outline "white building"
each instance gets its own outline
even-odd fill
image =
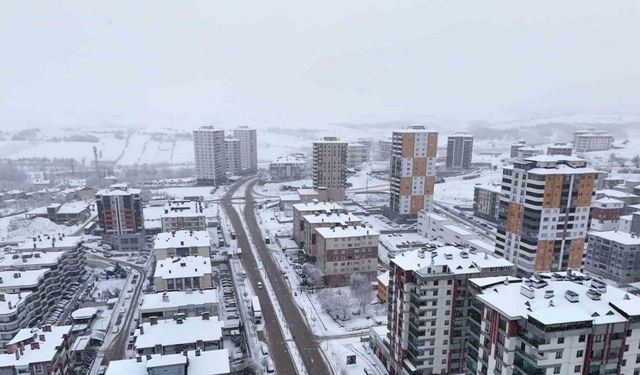
[[[312,172],[313,188],[318,189],[322,188],[327,190],[328,201],[340,201],[344,200],[347,180],[347,142],[340,141],[337,137],[325,137],[321,140],[313,142],[313,168]]]
[[[180,230],[176,231],[159,233],[154,242],[154,255],[157,260],[162,260],[167,258],[195,256],[210,258],[211,246],[211,240],[208,231],[194,231]]]
[[[339,204],[332,202],[320,202],[317,200],[309,202],[297,203],[292,205],[293,227],[293,239],[300,247],[300,241],[304,241],[304,234],[305,226],[303,217],[307,215],[318,213],[338,213],[345,212],[345,209]]]
[[[577,152],[584,152],[604,150],[609,150],[613,142],[613,136],[608,131],[592,129],[587,129],[585,130],[574,131],[574,146]]]
[[[227,349],[220,349],[207,351],[196,350],[188,351],[185,356],[184,353],[163,355],[157,354],[146,356],[135,356],[137,358],[111,361],[105,375],[162,375],[169,374],[192,375],[226,375],[231,374],[229,359],[229,353]]]
[[[237,175],[242,171],[242,167],[241,163],[242,159],[241,148],[241,143],[239,139],[230,137],[226,137],[224,142],[225,144],[225,149],[226,167],[227,171],[232,175]]]
[[[348,143],[347,165],[351,168],[358,167],[365,163],[369,162],[369,152],[370,147],[364,144],[360,143]]]
[[[71,335],[71,326],[57,326],[45,325],[40,328],[23,328],[4,346],[5,354],[0,354],[0,374],[31,374],[64,375],[72,373],[73,367],[73,359],[69,354],[68,348],[73,342]]]
[[[195,256],[168,258],[157,261],[154,276],[154,283],[155,291],[164,291],[196,289],[208,289],[212,288],[212,271],[209,257]]]
[[[317,228],[339,226],[345,226],[360,225],[361,221],[358,217],[348,213],[330,213],[316,213],[302,216],[303,226],[300,228],[298,244],[300,248],[304,249],[307,255],[313,259],[317,254]]]
[[[134,334],[135,338],[134,351],[140,355],[159,354],[165,355],[170,354],[180,353],[185,350],[194,350],[199,349],[203,351],[222,349],[222,330],[224,326],[224,322],[219,320],[217,316],[211,316],[206,313],[200,317],[190,317],[160,320],[151,318],[149,322],[142,323]]]
[[[178,230],[185,230],[202,231],[206,230],[206,218],[203,209],[203,201],[183,200],[169,200],[168,203],[164,205],[162,214],[160,216],[162,232],[166,232]]]
[[[423,211],[419,212],[417,228],[418,233],[430,240],[445,243],[459,245],[479,251],[493,253],[494,249],[494,245],[486,240],[482,239],[475,233],[462,227],[451,220],[439,214]]]
[[[172,291],[144,294],[140,303],[139,316],[140,322],[147,322],[151,317],[155,317],[159,319],[171,319],[178,314],[183,314],[188,317],[197,317],[206,312],[213,316],[219,316],[219,295],[216,289],[203,289],[196,291],[189,290],[181,291]]]
[[[213,126],[204,126],[193,132],[194,151],[196,179],[198,184],[205,185],[218,185],[226,180],[226,171],[225,138],[224,131],[215,129]]]
[[[359,273],[367,275],[372,281],[376,276],[378,252],[378,239],[379,233],[375,230],[359,226],[339,226],[331,228],[324,227],[315,229],[317,233],[317,259],[316,264],[330,284],[342,284],[348,281],[351,275]]]
[[[418,249],[427,245],[429,241],[427,238],[419,233],[410,232],[408,233],[396,233],[380,234],[379,239],[379,244],[378,255],[380,262],[386,265],[389,265],[391,259],[406,251]]]
[[[256,129],[253,129],[246,126],[241,126],[233,130],[233,134],[234,138],[238,139],[240,143],[240,165],[242,170],[251,172],[257,170],[257,136]]]
[[[272,181],[285,181],[301,179],[306,177],[307,173],[307,161],[301,158],[290,156],[285,157],[280,157],[270,162],[269,167],[269,171]]]

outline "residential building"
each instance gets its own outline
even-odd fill
[[[624,202],[626,206],[634,205],[636,204],[640,204],[640,196],[635,194],[617,190],[609,189],[605,189],[603,190],[598,190],[595,195],[595,199],[599,199],[603,197],[606,197],[618,200]],[[630,213],[626,209],[625,210],[626,213]]]
[[[591,213],[591,225],[590,227],[592,231],[609,231],[618,229],[620,217],[624,215],[625,209],[624,210],[625,205],[623,201],[607,197],[601,197],[603,198],[596,199],[592,202]]]
[[[277,158],[277,159],[269,163],[269,169],[271,180],[275,182],[280,181],[286,181],[302,179],[307,176],[307,161],[301,158],[290,156]]]
[[[525,159],[544,154],[543,150],[539,148],[531,146],[525,146],[527,145],[524,146],[519,148],[517,152],[517,158],[520,159]]]
[[[554,143],[554,144],[547,147],[547,155],[557,155],[572,156],[573,151],[573,147],[571,144],[567,143]]]
[[[390,160],[391,158],[392,146],[392,141],[388,139],[384,140],[379,140],[378,143],[378,160],[383,161]]]
[[[225,149],[226,167],[226,171],[233,175],[238,175],[242,170],[241,159],[242,161],[241,150],[241,143],[239,139],[230,137],[226,137],[224,141]]]
[[[627,284],[640,281],[640,238],[636,235],[618,231],[604,231],[602,232],[590,232],[588,238],[588,246],[584,266],[586,271],[600,276],[606,279],[611,280],[619,284]]]
[[[196,256],[209,258],[211,251],[211,241],[208,230],[195,231],[180,230],[176,231],[159,233],[154,240],[154,255],[157,260],[163,260],[168,258]]]
[[[516,158],[518,157],[518,153],[520,149],[527,146],[525,141],[520,141],[516,143],[515,143],[510,146],[510,158]]]
[[[69,355],[69,347],[73,342],[71,331],[72,326],[58,326],[44,325],[40,328],[24,328],[19,331],[12,340],[5,344],[5,354],[0,354],[0,374],[22,374],[67,375],[73,374],[73,357]]]
[[[474,188],[474,202],[473,204],[474,216],[497,224],[500,199],[501,188],[500,186],[484,185],[476,185]]]
[[[605,150],[609,150],[613,142],[613,136],[608,131],[592,129],[587,129],[585,130],[574,131],[574,147],[577,152],[584,152]]]
[[[635,235],[640,235],[640,212],[634,212],[631,214],[631,218],[628,227],[628,232]]]
[[[163,212],[160,216],[161,224],[161,228],[163,232],[167,232],[179,230],[202,231],[206,230],[206,217],[203,208],[203,202],[200,200],[179,200],[169,200],[167,204],[164,205]]]
[[[461,133],[456,133],[453,135],[448,136],[446,156],[446,165],[447,169],[469,169],[471,165],[473,146],[473,137],[471,134]]]
[[[187,257],[168,258],[156,261],[154,277],[154,286],[156,292],[177,290],[182,291],[190,289],[209,289],[213,287],[212,282],[212,271],[209,257],[195,256],[185,256]]]
[[[252,172],[256,171],[258,166],[257,161],[257,134],[256,129],[250,128],[247,126],[240,126],[233,130],[233,137],[239,139],[240,143],[241,169],[245,172]]]
[[[332,213],[340,213],[345,212],[344,208],[339,204],[332,202],[321,202],[317,200],[314,200],[310,202],[297,203],[292,205],[293,227],[293,240],[300,246],[301,241],[305,241],[304,238],[306,237],[305,230],[304,216],[317,213],[323,213],[327,214]]]
[[[224,131],[216,129],[212,126],[204,126],[197,130],[194,130],[193,134],[196,180],[199,185],[218,185],[226,181],[226,173],[225,136]]]
[[[143,356],[139,355],[132,359],[127,359],[110,361],[105,375],[163,375],[168,374],[191,375],[226,375],[231,374],[230,365],[230,355],[228,350],[224,349],[204,351],[197,349],[181,353],[164,355],[156,354]]]
[[[388,233],[380,234],[379,239],[379,247],[378,254],[379,262],[387,266],[390,264],[390,260],[397,256],[401,253],[406,251],[413,250],[426,246],[429,242],[427,238],[421,234],[413,232],[399,233],[394,232],[392,233]]]
[[[344,200],[347,180],[347,142],[340,141],[337,137],[325,137],[321,140],[313,142],[313,168],[312,172],[313,188],[315,189],[326,188],[329,201],[340,201]]]
[[[223,349],[222,331],[225,322],[219,320],[217,316],[211,316],[206,312],[200,317],[176,317],[172,319],[159,320],[151,317],[149,322],[141,323],[135,333],[134,351],[140,355],[150,355],[157,354],[166,355],[180,353],[190,350],[198,350],[205,351]]]
[[[214,289],[201,289],[197,291],[188,290],[182,291],[168,291],[157,293],[143,294],[141,304],[140,302],[139,317],[140,322],[148,322],[152,316],[158,319],[172,319],[179,314],[183,314],[187,317],[198,317],[205,313],[209,313],[212,316],[219,316],[219,299],[218,290]]]
[[[380,359],[389,364],[388,371],[392,374],[458,374],[465,372],[465,355],[470,337],[467,329],[469,318],[467,313],[470,303],[467,289],[471,278],[482,277],[491,277],[503,279],[513,273],[513,264],[504,259],[452,246],[430,246],[425,248],[402,253],[391,261],[390,278],[388,292],[388,347],[374,349],[376,353],[388,352],[390,357]]]
[[[483,278],[471,280],[471,299],[468,323],[469,341],[466,358],[468,374],[511,374],[515,375],[548,374],[572,375],[579,374],[632,374],[640,372],[640,365],[637,359],[640,355],[640,299],[636,296],[579,273],[568,271],[541,275],[530,279]]]
[[[589,219],[596,173],[594,169],[587,167],[586,161],[576,157],[542,155],[515,162],[513,166],[503,168],[503,175],[498,227],[496,237],[496,254],[513,262],[521,275],[529,275],[535,272],[561,271],[570,268],[579,269],[581,265]]]
[[[365,163],[369,162],[369,153],[370,147],[362,143],[349,143],[347,151],[347,166],[351,168],[358,167]]]
[[[366,275],[371,281],[376,277],[378,250],[378,232],[367,227],[355,226],[335,226],[331,228],[324,227],[315,229],[317,233],[317,259],[316,264],[328,283],[332,285],[342,285],[347,284],[351,275],[360,273]]]
[[[399,131],[394,131],[392,137],[393,145],[390,166],[390,202],[387,212],[390,217],[400,219],[415,219],[419,211],[426,209],[430,211],[432,207],[433,193],[435,184],[437,143],[438,132],[428,132],[424,126],[412,126]]]
[[[378,299],[381,303],[386,303],[387,301],[389,282],[389,271],[387,271],[377,276],[377,291],[376,295]]]
[[[109,243],[117,249],[124,251],[139,250],[142,246],[144,242],[143,209],[140,196],[141,190],[130,188],[125,184],[115,184],[106,189],[98,191],[95,196],[98,215],[98,226],[103,234],[103,240]]]
[[[37,208],[27,212],[25,215],[28,219],[32,219],[36,217],[46,218],[57,224],[81,224],[91,216],[88,203],[84,201],[73,201],[75,202],[59,203],[54,203],[44,207]]]
[[[427,240],[441,242],[447,244],[460,245],[466,248],[494,254],[494,246],[492,242],[482,239],[474,232],[465,228],[451,220],[438,214],[423,211],[419,213],[417,228],[418,234],[423,235]]]
[[[302,249],[304,249],[306,254],[313,260],[317,254],[317,234],[316,229],[326,227],[360,225],[361,221],[358,217],[348,213],[335,213],[330,212],[326,213],[318,213],[302,216],[303,226],[298,229],[300,229],[298,245]]]

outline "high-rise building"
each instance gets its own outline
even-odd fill
[[[513,166],[504,168],[500,201],[499,221],[496,239],[496,254],[502,256],[516,264],[520,275],[529,275],[535,272],[564,271],[568,268],[579,269],[581,266],[589,219],[596,172],[594,169],[587,167],[586,161],[575,157],[541,155],[532,158],[516,161]]]
[[[375,348],[377,354],[388,351],[390,358],[380,358],[383,363],[388,363],[389,374],[455,374],[464,373],[466,348],[471,337],[467,332],[469,301],[467,289],[471,279],[486,277],[502,280],[513,273],[513,264],[507,260],[460,247],[432,245],[426,248],[404,252],[392,259],[388,286],[388,343],[386,348]]]
[[[391,140],[385,139],[387,140],[379,140],[378,143],[378,160],[383,161],[385,161],[390,160],[391,156],[392,143]]]
[[[352,168],[354,167],[358,167],[365,163],[369,162],[369,151],[370,147],[365,144],[361,143],[350,143],[348,146],[348,155],[347,162],[348,166]]]
[[[226,167],[227,171],[233,175],[239,174],[242,170],[241,163],[242,159],[241,152],[241,143],[239,139],[227,137],[225,140],[225,147]]]
[[[339,201],[344,200],[347,180],[347,142],[340,141],[338,137],[325,137],[321,140],[313,142],[313,169],[312,176],[314,189],[326,189],[328,199],[332,201]]]
[[[473,145],[473,136],[465,133],[456,133],[448,137],[447,145],[446,166],[449,169],[469,169],[471,165]]]
[[[412,126],[398,131],[394,131],[392,137],[392,152],[390,164],[390,201],[388,209],[388,216],[395,218],[400,217],[410,219],[416,218],[419,211],[423,209],[431,210],[435,180],[437,144],[438,132],[428,132],[424,126]]]
[[[471,280],[468,330],[470,334],[466,352],[466,374],[517,375],[544,375],[548,374],[573,375],[635,374],[640,373],[640,309],[640,298],[582,274],[568,271],[559,273],[541,274],[531,279],[511,278],[507,279],[485,278]]]
[[[217,130],[212,126],[204,126],[193,132],[193,136],[195,160],[195,170],[197,183],[201,185],[217,185],[226,181],[226,168],[225,136],[223,130]]]
[[[242,171],[249,172],[257,171],[257,134],[256,129],[253,129],[246,126],[241,126],[233,130],[233,137],[238,139],[240,142],[240,166]]]
[[[474,202],[473,204],[474,216],[493,222],[497,222],[498,218],[501,188],[499,186],[485,185],[476,185],[474,188]]]
[[[98,215],[98,227],[102,230],[105,241],[109,242],[119,250],[139,250],[144,242],[143,210],[140,195],[140,189],[129,188],[126,184],[113,184],[109,188],[98,191],[95,196]]]

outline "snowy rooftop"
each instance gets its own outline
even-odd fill
[[[154,242],[154,249],[163,249],[185,247],[199,247],[210,246],[210,237],[208,231],[194,231],[181,230],[173,232],[163,232],[158,234]]]
[[[453,224],[448,224],[450,225],[444,225],[443,228],[449,231],[453,232],[462,236],[467,236],[475,234],[457,225]]]
[[[306,162],[304,159],[291,156],[287,156],[285,157],[279,157],[269,163],[273,164],[305,164]]]
[[[486,253],[480,252],[473,253],[467,250],[452,246],[444,246],[434,248],[415,250],[404,252],[392,259],[390,261],[405,270],[419,271],[434,266],[448,266],[450,272],[454,274],[464,274],[481,272],[484,269],[492,267],[513,267],[512,263],[502,258],[497,258]]]
[[[492,192],[501,193],[501,186],[489,185],[477,185],[474,187],[490,191]]]
[[[419,214],[422,215],[425,217],[429,218],[434,221],[443,222],[449,221],[451,220],[441,215],[431,212],[430,212],[423,211]]]
[[[372,229],[359,226],[347,226],[346,228],[339,226],[332,228],[324,227],[315,229],[318,233],[318,235],[324,238],[342,238],[349,237],[372,236],[378,236],[380,233]]]
[[[300,188],[302,189],[298,189],[297,192],[300,196],[309,195],[317,195],[319,194],[318,190],[311,188]]]
[[[140,310],[143,313],[147,311],[154,311],[191,305],[202,305],[212,303],[218,303],[219,299],[218,291],[215,289],[205,289],[207,290],[191,291],[172,291],[161,293],[143,294]]]
[[[186,257],[173,257],[157,261],[155,272],[155,277],[160,277],[164,279],[168,279],[194,277],[201,277],[207,274],[211,274],[211,266],[209,258],[198,256],[188,256]]]
[[[348,143],[345,141],[340,140],[340,138],[336,137],[323,137],[322,139],[313,141],[314,144],[331,143],[341,143],[346,145]]]
[[[577,162],[584,162],[585,160],[576,156],[560,155],[538,155],[530,157],[523,159],[526,161],[532,161],[542,163],[556,163]]]
[[[466,243],[470,246],[482,251],[493,253],[495,250],[495,244],[492,242],[487,241],[479,238],[475,239],[471,239],[466,241]]]
[[[62,204],[57,210],[57,214],[78,214],[84,211],[88,208],[88,206],[87,202],[83,201],[73,201],[75,202],[70,202]]]
[[[616,198],[633,198],[638,197],[638,196],[634,194],[616,190],[608,189],[603,189],[605,190],[600,190],[596,191],[596,195],[604,195],[605,197]]]
[[[136,359],[130,359],[111,361],[105,375],[119,375],[123,374],[132,375],[148,375],[150,368],[170,365],[185,364],[188,358],[188,366],[186,375],[222,375],[230,373],[229,357],[229,353],[227,349],[201,351],[198,356],[195,351],[189,351],[186,358],[182,353],[177,354],[161,355],[160,354],[152,355],[149,361],[146,356],[140,357],[140,362]]]
[[[39,269],[37,270],[15,271],[0,271],[0,290],[13,290],[23,288],[29,288],[37,286],[44,277],[49,271],[48,269]]]
[[[333,202],[321,202],[315,201],[313,202],[307,202],[295,204],[293,206],[294,209],[300,211],[323,211],[328,210],[333,211],[338,210],[342,210],[343,208],[341,205]]]
[[[92,307],[84,307],[86,308],[81,308],[76,310],[71,313],[71,317],[74,319],[78,320],[89,319],[96,315],[98,311],[96,308]]]
[[[304,215],[303,219],[311,224],[326,223],[335,223],[360,222],[361,220],[357,217],[351,214],[339,213],[323,213],[317,214]]]
[[[171,200],[164,206],[161,215],[163,217],[190,217],[205,216],[203,212],[203,206],[201,202],[188,200]]]
[[[478,297],[480,300],[498,310],[511,319],[531,317],[546,325],[588,321],[598,324],[605,324],[625,322],[628,316],[640,316],[640,298],[612,286],[606,286],[606,292],[599,288],[605,283],[589,280],[579,273],[574,273],[575,279],[571,280],[566,277],[566,273],[562,272],[556,277],[552,277],[550,273],[541,275],[543,282],[539,284],[526,282],[522,279],[511,280],[508,284],[501,282],[491,285],[480,279],[472,279],[471,282],[484,290]],[[588,292],[596,299],[589,297]]]
[[[387,271],[377,276],[377,279],[379,283],[388,288],[390,276],[390,271]]]
[[[589,237],[598,237],[607,240],[619,243],[625,245],[640,245],[640,237],[636,235],[633,235],[629,233],[620,231],[607,231],[597,232],[589,232]]]
[[[18,254],[0,254],[0,270],[9,270],[20,269],[26,267],[43,267],[56,265],[61,257],[66,253],[59,250],[59,252],[22,252]]]
[[[33,237],[18,244],[15,249],[19,251],[28,251],[37,249],[42,250],[73,248],[76,247],[81,242],[82,238],[81,236],[69,236],[59,233],[52,233],[50,234],[46,234],[34,235]]]
[[[205,341],[219,341],[222,337],[222,329],[225,324],[214,315],[205,320],[201,317],[188,317],[182,320],[181,324],[176,320],[172,319],[166,320],[158,320],[156,324],[149,322],[141,324],[143,334],[140,329],[135,330],[136,341],[135,345],[136,349],[148,348],[152,348],[157,345],[168,346],[184,344],[195,343],[200,340]]]
[[[597,173],[598,171],[592,168],[588,167],[578,167],[574,168],[567,165],[562,164],[556,166],[553,168],[534,168],[527,171],[528,173],[533,174],[537,174],[541,175],[548,174],[578,174],[593,173]]]
[[[108,189],[104,189],[97,192],[96,195],[105,196],[121,196],[133,194],[140,194],[142,190],[138,189],[130,188],[125,184],[112,184]]]
[[[597,199],[593,201],[594,205],[597,204],[609,204],[624,205],[624,202],[607,196],[604,196],[604,197]]]
[[[37,343],[37,347],[27,344],[24,346],[24,350],[17,360],[15,354],[0,354],[0,367],[27,367],[29,364],[47,362],[51,361],[57,353],[57,347],[63,344],[64,337],[71,334],[71,326],[51,326],[51,331],[46,331],[42,328],[27,328],[21,329],[7,345],[12,345],[29,340]],[[44,335],[45,340],[41,340],[40,335]]]
[[[417,233],[411,232],[406,233],[402,233],[382,234],[379,237],[379,241],[384,247],[391,248],[404,248],[412,246],[417,247],[425,246],[429,242],[427,238]]]
[[[5,296],[3,301],[0,297],[0,315],[12,313],[16,310],[19,305],[23,303],[32,292],[23,292],[19,293],[0,293]]]

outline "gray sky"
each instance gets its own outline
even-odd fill
[[[176,1],[0,1],[0,128],[36,125],[136,123],[191,128],[205,122],[295,126],[347,121],[358,122],[440,118],[481,118],[510,113],[546,113],[550,111],[640,112],[640,7],[638,1],[418,1],[414,2],[328,1],[312,2]]]

